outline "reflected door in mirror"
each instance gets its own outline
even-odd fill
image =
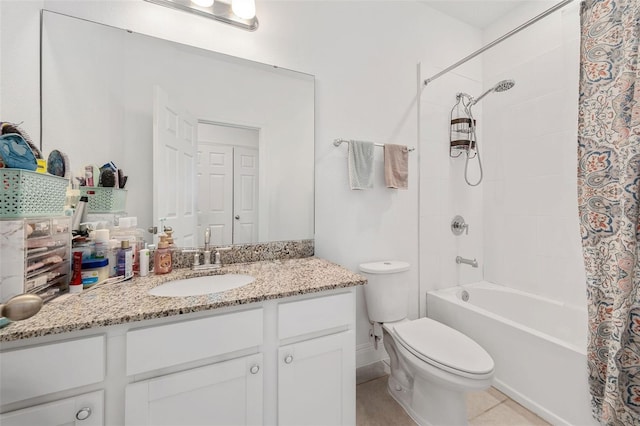
[[[201,121],[199,125],[200,140],[198,144],[197,167],[198,196],[197,194],[198,237],[199,245],[203,244],[204,229],[211,228],[211,243],[215,245],[254,243],[259,241],[259,130],[232,125],[215,124]]]
[[[197,136],[197,120],[192,116],[160,87],[154,86],[153,142],[153,179],[155,183],[153,201],[154,219],[173,229],[173,235],[176,245],[185,246],[195,246],[194,232],[196,228],[195,199],[195,163]]]

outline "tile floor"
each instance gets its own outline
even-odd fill
[[[384,365],[375,365],[358,370],[357,376],[356,409],[357,426],[415,426],[415,422],[411,419],[389,394],[386,388],[387,382],[386,369]],[[490,388],[486,391],[467,394],[467,414],[470,426],[490,425],[495,426],[527,426],[550,425],[545,421],[494,388]]]

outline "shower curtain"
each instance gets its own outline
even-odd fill
[[[640,152],[640,0],[587,0],[582,3],[581,18],[581,53],[578,144],[578,196],[584,260],[586,270],[589,320],[588,367],[593,416],[604,425],[640,425]]]

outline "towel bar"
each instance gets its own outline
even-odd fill
[[[349,141],[350,140],[342,139],[335,139],[333,143],[336,147],[342,144],[343,143],[348,143]],[[384,144],[376,143],[374,143],[374,145],[380,147],[384,147]],[[409,152],[413,151],[416,149],[413,147],[409,147],[407,148]]]

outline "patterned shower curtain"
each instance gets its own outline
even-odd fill
[[[581,20],[581,65],[579,111],[578,153],[579,157],[578,176],[579,209],[587,283],[589,323],[588,366],[593,416],[604,425],[640,425],[640,164],[640,0],[587,0],[582,3]]]

